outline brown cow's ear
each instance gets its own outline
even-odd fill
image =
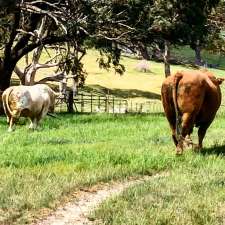
[[[219,85],[223,83],[222,82],[224,81],[224,78],[217,78],[217,81]]]

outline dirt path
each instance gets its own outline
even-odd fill
[[[107,199],[120,194],[127,188],[137,184],[140,184],[150,180],[158,178],[167,176],[167,174],[158,174],[153,176],[145,176],[136,180],[132,179],[125,182],[115,182],[113,183],[100,185],[95,187],[90,190],[85,190],[79,191],[76,199],[67,204],[63,207],[58,208],[54,213],[45,219],[35,224],[36,225],[93,225],[94,223],[87,218],[90,212],[97,208],[101,203]]]

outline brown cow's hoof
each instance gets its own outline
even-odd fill
[[[178,156],[183,154],[183,149],[182,148],[178,146],[176,149],[176,155]]]
[[[185,141],[184,144],[184,148],[190,149],[193,148],[193,143],[188,141]]]
[[[202,147],[197,144],[193,144],[193,151],[198,152],[200,152],[202,149]]]
[[[176,150],[176,156],[180,156],[183,155],[183,152],[177,152]]]

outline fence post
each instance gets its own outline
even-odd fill
[[[113,96],[112,105],[113,110],[112,108],[113,111],[113,115],[115,111],[114,106],[115,108],[115,100]]]
[[[121,99],[119,102],[119,113],[121,113]]]
[[[105,99],[105,112],[107,112],[107,104],[108,98],[106,94]]]
[[[91,114],[93,111],[93,94],[91,92]]]
[[[125,113],[129,112],[128,105],[128,101],[126,99],[126,109]]]
[[[98,109],[100,113],[101,101],[101,97],[99,95],[98,100]]]
[[[84,110],[84,97],[82,92],[81,97],[81,111],[83,114]]]
[[[68,91],[67,94],[68,92],[67,106],[67,111],[70,113],[74,113],[73,104],[73,91]]]
[[[143,109],[143,103],[141,103],[140,106],[139,113],[142,113]]]

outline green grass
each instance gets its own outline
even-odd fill
[[[55,208],[60,201],[63,201],[64,197],[84,186],[88,187],[101,181],[104,182],[114,179],[122,179],[128,176],[133,176],[143,174],[152,174],[173,167],[176,158],[172,149],[171,141],[167,133],[168,129],[164,129],[162,133],[162,127],[167,128],[163,116],[130,115],[126,116],[98,115],[61,115],[59,120],[50,118],[44,120],[38,131],[31,132],[27,128],[23,121],[17,126],[15,132],[11,133],[6,133],[7,127],[5,118],[0,118],[0,187],[1,191],[0,198],[0,223],[11,224],[25,224],[33,216],[41,213],[46,208]],[[161,148],[159,143],[164,143]]]
[[[206,147],[201,155],[188,151],[181,157],[176,157],[167,121],[161,114],[143,115],[107,115],[103,114],[89,115],[73,115],[63,114],[59,115],[59,119],[45,118],[38,131],[28,131],[26,120],[21,120],[14,133],[7,133],[6,118],[0,117],[0,224],[25,224],[53,209],[82,187],[88,187],[98,183],[113,180],[122,180],[127,177],[158,173],[169,170],[170,177],[157,179],[144,185],[131,188],[121,196],[105,203],[92,217],[101,221],[106,225],[111,224],[115,225],[176,224],[221,224],[225,214],[224,208],[225,158],[225,123],[223,109],[221,107],[221,112],[209,129],[204,142]],[[138,61],[124,56],[123,61],[128,70],[122,77],[99,69],[96,64],[96,52],[90,51],[85,60],[85,66],[89,74],[85,90],[112,94],[116,97],[131,98],[141,102],[147,99],[158,99],[162,82],[164,79],[163,64],[150,61],[151,73],[138,73],[134,68]],[[212,69],[216,76],[225,76],[225,71]],[[172,72],[190,68],[178,66],[172,66]],[[188,51],[179,54],[189,55]],[[225,92],[223,84],[221,92]],[[40,78],[45,72],[40,72]],[[193,140],[197,139],[195,134]]]
[[[109,200],[103,204],[95,213],[90,216],[100,222],[96,224],[113,225],[155,225],[162,224],[181,225],[190,224],[194,225],[219,224],[223,224],[225,217],[224,205],[225,199],[225,194],[224,190],[225,186],[225,127],[224,116],[218,116],[210,128],[204,141],[205,149],[200,153],[195,153],[191,151],[186,151],[183,156],[175,158],[172,164],[168,164],[168,157],[164,162],[169,172],[169,176],[156,178],[141,185],[137,185],[125,191],[122,195]],[[165,155],[170,156],[173,148],[172,143],[167,144],[167,141],[162,141],[164,136],[164,130],[167,130],[166,124],[160,124],[160,132],[154,137],[155,143],[153,146],[149,143],[153,150],[152,155],[155,151],[159,154],[162,150]],[[157,144],[157,140],[161,140]],[[197,139],[195,134],[195,140]]]
[[[149,190],[155,189],[160,197],[162,203],[166,190],[171,191],[176,201],[181,201],[191,206],[184,197],[185,193],[196,201],[191,189],[186,192],[183,186],[183,181],[195,184],[195,182],[204,182],[204,192],[214,204],[210,209],[215,211],[223,196],[223,186],[219,186],[221,195],[216,197],[217,189],[213,189],[210,178],[215,177],[215,184],[222,182],[225,175],[225,161],[223,157],[224,149],[220,145],[224,146],[225,125],[223,116],[218,118],[208,132],[205,142],[206,147],[204,155],[185,151],[184,157],[175,157],[175,150],[170,135],[169,127],[165,119],[161,114],[155,115],[102,115],[59,115],[59,119],[47,118],[43,121],[38,131],[31,132],[27,129],[27,125],[23,119],[13,133],[6,133],[7,128],[5,118],[0,118],[0,187],[1,191],[0,198],[0,224],[24,224],[39,216],[49,208],[53,209],[68,196],[81,187],[88,187],[100,182],[122,179],[131,176],[137,176],[145,174],[153,174],[164,171],[170,171],[173,175],[162,180],[166,185],[159,185],[156,180],[153,184],[150,183],[136,189],[132,189],[121,198],[113,200],[114,204],[108,203],[98,212],[97,217],[103,219],[105,224],[150,224],[150,219],[145,215],[152,208],[152,202],[148,200]],[[131,215],[136,215],[130,222],[122,222]],[[126,195],[135,192],[135,200],[132,195],[125,201]],[[159,210],[156,195],[155,215]],[[145,218],[146,223],[140,223],[138,216]],[[184,208],[180,216],[189,216]],[[170,211],[174,211],[177,206],[172,203]],[[143,204],[139,204],[140,199],[144,199]],[[164,204],[160,207],[165,207],[165,211],[169,210]],[[219,153],[223,154],[217,157]],[[214,195],[210,196],[212,191]]]
[[[181,59],[185,62],[186,61],[194,63],[195,61],[195,52],[190,47],[186,46],[181,46],[183,47],[173,48],[172,51],[172,56],[174,56],[179,59]],[[215,54],[208,52],[210,51],[202,50],[201,52],[202,60],[206,61],[207,63],[214,64],[219,64],[219,68],[221,69],[225,69],[225,56],[223,56],[219,54]]]

